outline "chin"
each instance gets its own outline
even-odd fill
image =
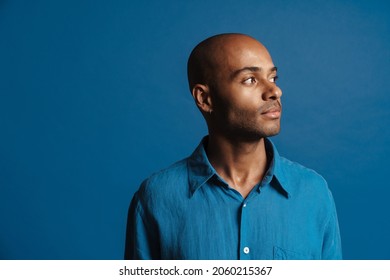
[[[276,135],[279,134],[280,130],[280,127],[275,128],[271,129],[270,129],[266,131],[265,131],[264,135],[265,133],[266,137],[271,137]]]
[[[280,126],[279,122],[275,123],[271,123],[273,124],[268,123],[266,126],[264,123],[258,124],[253,123],[250,125],[238,127],[235,129],[229,131],[227,136],[230,138],[234,138],[239,139],[242,141],[255,142],[259,141],[263,138],[275,136],[275,135],[279,134],[280,130]]]
[[[241,140],[248,142],[257,142],[264,138],[266,138],[274,136],[278,134],[279,134],[280,129],[274,129],[272,130],[261,130],[241,132],[240,135]]]
[[[267,133],[265,137],[270,137],[275,136],[279,134],[280,130],[277,131],[268,133]]]
[[[279,134],[280,130],[280,122],[266,125],[262,124],[264,125],[258,127],[257,132],[262,138],[267,137],[271,137],[276,135]]]

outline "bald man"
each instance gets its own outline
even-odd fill
[[[167,168],[152,175],[143,182],[133,198],[129,208],[125,252],[125,259],[341,259],[341,244],[336,211],[333,198],[325,180],[314,171],[281,157],[269,137],[279,134],[282,109],[281,101],[282,91],[276,84],[277,70],[266,48],[254,38],[241,34],[221,34],[206,39],[195,47],[188,60],[188,78],[191,93],[198,108],[205,119],[208,129],[208,136],[204,137],[191,156]]]

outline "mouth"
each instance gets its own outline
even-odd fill
[[[260,114],[266,117],[266,118],[273,119],[279,119],[281,115],[281,107],[279,106],[274,106],[272,107],[267,109]]]

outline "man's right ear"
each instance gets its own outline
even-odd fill
[[[209,87],[206,85],[200,84],[196,84],[192,89],[192,95],[196,104],[201,111],[208,114],[212,112],[213,111],[212,104]]]

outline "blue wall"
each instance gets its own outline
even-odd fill
[[[327,179],[336,200],[343,241],[344,256],[348,259],[390,259],[390,202],[390,186],[385,177],[389,175],[390,139],[389,125],[390,91],[390,7],[387,1],[273,1],[164,1],[38,0],[32,1],[0,0],[0,259],[122,259],[127,210],[130,199],[142,180],[152,172],[190,154],[207,129],[189,94],[186,78],[186,60],[192,48],[205,37],[224,32],[242,32],[256,37],[268,47],[279,70],[280,80],[279,84],[283,91],[284,113],[281,134],[273,139],[282,155],[315,169]]]

